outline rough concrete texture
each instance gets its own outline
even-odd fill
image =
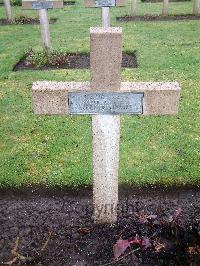
[[[122,50],[122,29],[118,27],[111,27],[107,28],[100,27],[96,28],[90,28],[90,57],[91,79],[91,85],[92,90],[97,91],[115,91],[120,89],[121,77],[121,72]]]
[[[39,114],[45,114],[50,115],[57,114],[61,115],[68,114],[68,95],[67,95],[69,91],[87,91],[88,88],[89,90],[89,82],[54,82],[44,81],[41,81],[33,83],[32,90],[32,104],[34,112],[34,113]]]
[[[178,82],[122,82],[120,91],[125,92],[144,92],[143,111],[143,115],[172,115],[178,113],[178,109],[180,94],[180,88]],[[90,82],[58,82],[40,81],[34,83],[32,88],[33,98],[33,109],[36,114],[63,114],[63,115],[68,113],[68,105],[67,92],[86,91],[90,92],[94,90],[90,86]]]
[[[143,113],[145,115],[173,115],[178,113],[179,100],[180,96],[180,87],[178,83],[179,82],[123,82],[121,87],[121,91],[133,91],[144,92]]]
[[[120,124],[120,116],[106,115],[94,115],[92,118],[93,144],[93,195],[94,217],[94,223],[115,223],[117,220],[117,214],[118,192],[118,177],[119,155]]]
[[[31,0],[25,1],[27,0],[22,0],[22,9],[27,9],[25,10],[32,9],[33,9],[32,6],[33,3],[36,2],[46,2],[43,0],[39,1],[41,0],[36,1],[38,0]],[[63,0],[51,0],[52,3],[53,1],[53,8],[55,9],[59,8],[63,8]]]
[[[96,6],[95,5],[95,1],[93,0],[85,0],[84,3],[85,7],[91,8],[95,8]],[[125,6],[125,0],[116,0],[116,5],[114,5],[120,7]]]

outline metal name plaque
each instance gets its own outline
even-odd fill
[[[94,0],[95,2],[95,7],[111,7],[116,6],[116,0]]]
[[[143,114],[143,99],[144,93],[136,93],[128,92],[120,93],[116,92],[100,93],[96,93],[74,92],[69,92],[68,95],[69,113],[72,114]]]
[[[32,8],[36,10],[45,9],[52,9],[53,7],[53,2],[51,1],[46,1],[42,2],[36,2],[32,3]]]

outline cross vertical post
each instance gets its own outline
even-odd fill
[[[193,13],[194,15],[198,15],[198,14],[200,11],[200,0],[194,0],[193,7]]]
[[[102,27],[103,27],[105,28],[110,27],[110,8],[108,7],[102,7],[101,11],[102,13]]]
[[[137,0],[132,0],[131,3],[131,16],[136,16],[137,12]]]
[[[102,27],[110,27],[110,7],[120,7],[125,6],[125,0],[84,0],[85,4],[85,7],[92,8],[101,8],[101,15]]]
[[[115,223],[117,219],[118,187],[119,148],[120,128],[120,116],[108,114],[104,115],[92,115],[93,147],[93,196],[94,218],[95,223]],[[121,28],[95,28],[90,30],[91,38],[90,56],[91,78],[91,87],[93,91],[116,91],[120,90],[121,80],[120,74],[122,55],[122,32]]]
[[[164,15],[164,16],[168,15],[168,6],[169,0],[163,0],[163,4],[162,15]]]
[[[40,9],[38,10],[40,22],[41,34],[43,45],[45,49],[47,49],[51,48],[50,35],[49,30],[49,26],[48,13],[47,9]]]
[[[12,12],[11,7],[10,0],[4,0],[5,11],[6,13],[6,17],[8,21],[12,21]]]

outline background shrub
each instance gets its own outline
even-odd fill
[[[11,5],[16,6],[21,6],[22,4],[22,0],[11,0]]]

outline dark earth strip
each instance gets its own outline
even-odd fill
[[[198,20],[200,19],[200,15],[194,16],[196,15],[190,14],[184,15],[170,15],[166,16],[160,15],[152,15],[148,14],[150,15],[138,16],[129,16],[117,17],[116,20],[120,22],[138,21],[143,21],[147,22],[152,21],[166,21],[183,20]]]
[[[54,56],[55,57],[49,60],[53,63],[43,66],[39,67],[32,64],[28,61],[27,57],[30,56],[30,52],[29,52],[13,67],[13,71],[28,70],[41,70],[62,69],[78,69],[89,68],[90,66],[90,57],[89,53],[66,53],[62,55],[59,54]],[[136,51],[132,51],[134,52],[123,52],[122,55],[122,67],[129,68],[137,68],[138,66]]]
[[[48,266],[81,265],[102,265],[110,262],[115,265],[200,265],[200,189],[196,187],[173,187],[164,189],[155,187],[137,188],[120,187],[119,194],[119,218],[116,225],[94,225],[92,218],[92,188],[86,188],[75,189],[65,188],[45,189],[39,188],[9,189],[1,189],[0,196],[0,263],[10,262],[14,265],[44,265]],[[148,238],[151,245],[146,249],[134,244],[123,253],[120,261],[114,261],[113,247],[118,239],[130,239],[134,237]],[[137,251],[130,253],[130,251],[137,249]]]
[[[36,25],[40,24],[40,22],[38,18],[24,17],[26,18],[22,17],[23,18],[19,17],[20,18],[15,18],[13,22],[6,20],[8,19],[0,19],[0,25],[23,25],[25,24]],[[54,24],[57,20],[57,18],[51,18],[49,21],[50,24]]]

